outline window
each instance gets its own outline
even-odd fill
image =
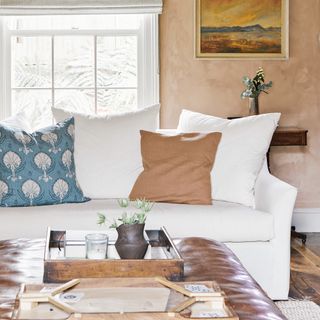
[[[150,14],[117,14],[119,15],[57,16],[44,16],[10,17],[3,19],[2,24],[4,37],[3,44],[6,53],[3,62],[4,66],[3,89],[5,116],[23,110],[27,112],[34,128],[38,128],[52,123],[51,110],[52,106],[78,112],[94,114],[102,114],[132,110],[158,102],[157,25],[157,16]]]

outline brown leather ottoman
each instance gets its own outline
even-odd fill
[[[230,250],[223,244],[209,240],[197,238],[188,238],[180,240],[176,240],[177,245],[181,253],[185,260],[185,271],[186,281],[215,280],[219,283],[221,287],[229,297],[231,304],[238,315],[240,320],[282,320],[286,319],[275,305],[265,294],[259,286],[250,276]],[[22,282],[42,282],[43,270],[43,260],[44,240],[14,240],[10,241],[0,241],[0,319],[10,319],[11,313],[14,303],[15,297]]]

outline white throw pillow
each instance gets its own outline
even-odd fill
[[[24,111],[16,113],[16,114],[5,119],[0,121],[1,124],[5,126],[9,127],[15,130],[17,130],[21,129],[29,133],[32,132],[32,129],[25,113],[23,112]]]
[[[85,196],[95,199],[128,197],[134,183],[142,170],[142,161],[140,149],[140,130],[154,131],[158,129],[159,115],[159,105],[154,106],[127,113],[109,115],[105,117],[91,116],[73,113],[75,120],[75,161],[77,178]],[[70,113],[59,109],[53,109],[53,113],[56,120],[60,121],[70,117]]]
[[[254,188],[257,177],[260,171],[274,132],[278,125],[281,114],[277,113],[264,114],[232,120],[225,119],[194,112],[183,110],[180,116],[179,124],[177,130],[180,132],[222,132],[222,138],[219,144],[213,169],[211,173],[212,187],[212,199],[239,203],[247,206],[254,207]]]

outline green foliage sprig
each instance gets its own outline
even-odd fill
[[[138,224],[144,224],[147,218],[147,214],[152,210],[154,203],[149,201],[145,199],[138,199],[134,201],[130,201],[129,199],[118,199],[118,203],[121,208],[126,209],[131,205],[138,211],[130,214],[125,210],[122,214],[120,218],[114,220],[110,227],[111,228],[117,228],[123,224],[129,225]],[[97,224],[101,226],[106,224],[107,220],[106,216],[102,213],[98,213],[98,217]]]
[[[257,98],[260,94],[262,92],[268,94],[268,90],[272,87],[273,83],[272,81],[265,83],[265,76],[263,68],[260,67],[256,73],[255,78],[251,79],[247,76],[243,76],[243,82],[246,88],[241,94],[241,98],[244,99],[249,97],[252,98]]]

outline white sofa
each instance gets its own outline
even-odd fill
[[[212,206],[169,204],[160,203],[156,204],[147,221],[147,228],[158,228],[164,225],[173,237],[205,237],[221,241],[227,244],[236,254],[250,273],[273,299],[284,299],[288,297],[290,267],[290,230],[292,214],[297,192],[295,188],[270,175],[265,164],[257,180],[255,188],[255,194],[256,210],[238,204],[219,201],[214,201]],[[87,203],[21,208],[0,208],[0,239],[27,238],[44,238],[48,226],[57,229],[69,229],[90,230],[99,228],[96,224],[98,212],[105,213],[111,220],[121,214],[116,200],[107,199],[105,200],[93,200]]]

